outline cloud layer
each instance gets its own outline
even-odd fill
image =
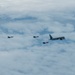
[[[0,0],[0,75],[75,75],[75,63],[74,59],[75,55],[75,21],[74,23],[75,17],[75,10],[74,12],[75,4],[75,0],[53,0],[14,0]],[[49,40],[49,34],[50,34],[54,37],[63,36],[67,39],[61,41],[59,40],[53,41]],[[39,38],[34,39],[33,36],[38,34]],[[48,41],[49,43],[45,45],[43,45],[43,43],[44,41]],[[7,36],[13,36],[13,38],[8,39]]]

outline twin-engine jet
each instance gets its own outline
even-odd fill
[[[33,36],[33,38],[38,38],[40,36]]]
[[[63,37],[59,37],[53,38],[50,34],[49,37],[50,35],[50,40],[64,40],[66,38],[62,36]]]
[[[43,44],[46,44],[50,42],[48,42],[43,42]]]
[[[13,36],[9,36],[6,38],[13,38]]]

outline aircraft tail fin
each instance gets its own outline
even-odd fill
[[[53,38],[50,34],[49,37],[50,35],[50,40],[54,39]]]

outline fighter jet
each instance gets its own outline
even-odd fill
[[[43,44],[46,44],[50,42],[48,42],[43,42]]]
[[[13,36],[9,36],[6,38],[13,38]]]
[[[50,40],[64,40],[66,38],[62,36],[63,37],[58,37],[54,38],[50,35],[49,34]]]
[[[38,38],[40,36],[33,36],[33,38]]]

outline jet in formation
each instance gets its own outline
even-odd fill
[[[9,36],[6,38],[13,38],[13,36]]]
[[[66,38],[62,36],[63,37],[57,37],[53,38],[50,34],[49,37],[50,35],[50,40],[64,40]]]
[[[40,36],[33,36],[33,38],[38,38]]]
[[[43,42],[43,44],[46,44],[50,42],[48,42]]]

